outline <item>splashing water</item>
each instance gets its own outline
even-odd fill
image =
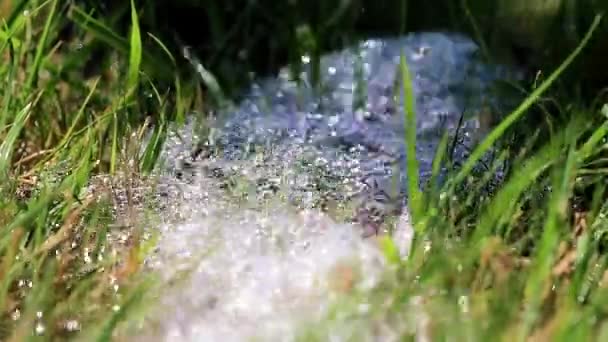
[[[337,294],[374,287],[386,266],[375,239],[362,239],[360,226],[335,213],[348,212],[350,202],[362,207],[375,203],[399,216],[394,233],[403,256],[407,255],[413,232],[408,220],[406,192],[403,107],[398,66],[401,51],[405,54],[414,86],[417,114],[417,152],[422,182],[429,179],[434,154],[444,130],[454,131],[464,111],[469,112],[460,133],[454,159],[464,159],[479,123],[476,114],[484,105],[506,106],[490,96],[491,83],[497,79],[512,79],[518,76],[505,68],[484,64],[476,58],[477,48],[472,41],[459,35],[436,33],[420,33],[401,38],[365,41],[355,47],[327,55],[321,59],[322,73],[321,87],[310,85],[309,60],[303,58],[304,72],[293,81],[286,68],[275,78],[259,80],[237,107],[220,112],[212,141],[198,142],[193,121],[170,139],[162,155],[166,162],[159,171],[162,185],[158,188],[162,224],[157,228],[161,235],[156,251],[145,263],[168,280],[178,278],[162,294],[159,307],[142,339],[214,341],[239,341],[257,337],[262,340],[289,341],[296,337],[300,322],[320,320]],[[199,148],[208,151],[192,157],[192,150]]]

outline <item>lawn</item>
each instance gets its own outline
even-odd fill
[[[106,341],[118,336],[140,319],[147,307],[148,294],[158,286],[155,275],[142,270],[143,261],[153,248],[154,240],[147,235],[139,215],[146,208],[137,190],[154,183],[152,173],[170,125],[184,123],[188,111],[208,109],[207,102],[222,103],[224,93],[213,75],[205,70],[202,82],[187,76],[170,48],[151,33],[140,30],[134,2],[131,7],[128,35],[124,37],[74,3],[49,0],[16,2],[5,14],[0,36],[0,182],[0,339],[9,341],[81,339]],[[584,51],[584,47],[602,20],[599,15],[577,48],[555,70],[549,70],[523,86],[527,96],[520,106],[502,119],[462,166],[454,169],[445,185],[432,191],[418,188],[415,157],[408,160],[409,197],[416,234],[410,258],[399,260],[391,240],[383,240],[383,253],[394,266],[371,292],[345,291],[322,324],[302,328],[302,341],[325,340],[338,325],[363,339],[367,332],[387,326],[404,339],[426,338],[433,340],[608,340],[608,279],[606,183],[606,143],[608,107],[601,92],[591,99],[575,94],[576,85],[560,83],[560,77]],[[473,167],[484,152],[498,143],[508,174],[502,183],[487,191],[490,174]],[[405,121],[415,121],[415,110],[409,110]],[[404,62],[402,72],[406,85],[409,76]],[[404,87],[406,98],[411,98],[411,89]],[[363,302],[369,307],[364,312],[358,309]],[[413,147],[412,137],[405,143]]]

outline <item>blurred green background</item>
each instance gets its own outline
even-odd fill
[[[182,45],[190,45],[206,67],[210,69],[227,89],[235,89],[247,81],[250,70],[260,74],[271,72],[286,63],[297,61],[302,52],[314,55],[351,43],[359,38],[401,34],[413,31],[444,30],[464,32],[475,39],[494,60],[516,63],[529,68],[531,75],[542,69],[546,74],[566,57],[579,42],[596,15],[608,10],[608,0],[443,0],[421,1],[393,0],[378,1],[364,0],[256,0],[226,0],[222,1],[200,0],[139,0],[137,4],[143,31],[153,32],[175,52]],[[570,76],[595,89],[604,85],[608,69],[603,67],[604,57],[608,52],[608,26],[605,21],[583,56],[569,72]],[[126,36],[130,20],[129,1],[83,1],[76,2],[94,16]]]

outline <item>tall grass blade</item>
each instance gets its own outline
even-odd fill
[[[0,181],[4,182],[8,179],[9,173],[12,163],[12,157],[14,149],[14,146],[26,123],[31,112],[31,108],[35,105],[36,101],[28,103],[25,107],[20,110],[12,123],[12,126],[0,146]]]
[[[118,151],[119,139],[118,116],[116,110],[111,117],[112,129],[111,146],[110,173],[115,174],[118,163]]]
[[[173,65],[176,65],[176,61],[173,55],[170,51],[168,47],[157,37],[151,33],[149,32],[148,31],[148,36],[152,38],[161,48],[170,59]]]
[[[404,121],[406,148],[408,188],[408,204],[411,211],[413,221],[415,229],[419,230],[421,228],[418,224],[421,219],[423,214],[422,209],[422,201],[419,180],[419,167],[416,155],[416,130],[417,132],[416,117],[415,98],[409,70],[404,52],[402,52],[400,60],[400,68],[402,80],[405,116]]]
[[[46,19],[45,25],[43,30],[42,35],[39,40],[33,64],[29,70],[29,75],[25,85],[25,89],[31,89],[36,85],[38,78],[39,71],[41,66],[43,57],[46,51],[46,47],[51,27],[55,19],[55,14],[57,7],[58,0],[51,0],[51,9]]]
[[[136,6],[135,8],[134,0],[131,0],[131,21],[132,29],[131,27],[130,48],[129,67],[127,84],[129,92],[135,92],[139,83],[139,74],[142,58],[142,44],[139,25],[139,21]]]
[[[555,255],[562,233],[561,229],[565,224],[567,206],[566,204],[571,192],[572,180],[576,172],[577,164],[574,146],[571,146],[568,155],[565,166],[562,170],[557,170],[554,174],[553,194],[549,202],[549,207],[540,243],[539,244],[533,269],[527,281],[525,289],[526,308],[524,314],[524,322],[523,337],[528,335],[540,315],[540,307],[544,299],[543,292],[552,284],[546,283],[551,281],[551,273],[552,267],[555,261]]]

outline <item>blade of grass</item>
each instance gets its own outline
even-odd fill
[[[8,73],[4,74],[5,78],[3,93],[2,106],[2,112],[0,115],[0,132],[4,131],[4,127],[7,121],[11,116],[11,112],[10,114],[12,104],[15,99],[13,95],[15,91],[16,82],[14,82],[17,61],[11,40],[9,40],[9,55],[10,59],[7,72]]]
[[[112,125],[111,149],[110,170],[110,174],[115,174],[118,163],[118,158],[119,132],[119,121],[118,116],[115,110],[111,117]]]
[[[47,17],[43,31],[38,43],[34,60],[32,65],[29,70],[29,75],[25,85],[26,90],[32,89],[36,84],[38,79],[38,75],[42,62],[43,57],[46,51],[46,47],[51,27],[56,18],[55,14],[57,6],[58,0],[52,0],[50,12]]]
[[[12,165],[12,155],[14,150],[14,146],[31,112],[31,108],[35,105],[42,95],[41,91],[35,100],[29,103],[20,110],[12,124],[12,125],[0,147],[0,181],[7,181],[9,174],[9,170]]]
[[[408,188],[408,205],[411,211],[413,224],[418,233],[423,229],[419,224],[423,214],[421,191],[419,187],[419,167],[416,155],[416,130],[417,132],[416,117],[415,98],[409,70],[404,51],[402,51],[400,61],[400,68],[402,81],[405,116],[404,122],[406,147],[407,168]]]
[[[531,271],[525,287],[525,294],[526,306],[524,312],[524,324],[521,338],[527,337],[540,316],[540,307],[545,299],[544,293],[550,285],[547,282],[552,280],[551,276],[551,272],[555,259],[555,254],[562,234],[561,230],[565,224],[568,198],[570,197],[573,181],[577,167],[575,147],[571,145],[564,168],[554,173],[553,189],[544,226],[543,231],[534,262],[533,270]]]
[[[147,32],[148,36],[152,38],[161,48],[170,59],[173,65],[176,65],[176,61],[173,55],[164,43],[157,37],[151,33],[149,32]]]
[[[130,48],[129,67],[127,84],[129,93],[136,92],[139,84],[139,75],[142,58],[142,44],[137,11],[133,0],[131,0],[131,26]]]

